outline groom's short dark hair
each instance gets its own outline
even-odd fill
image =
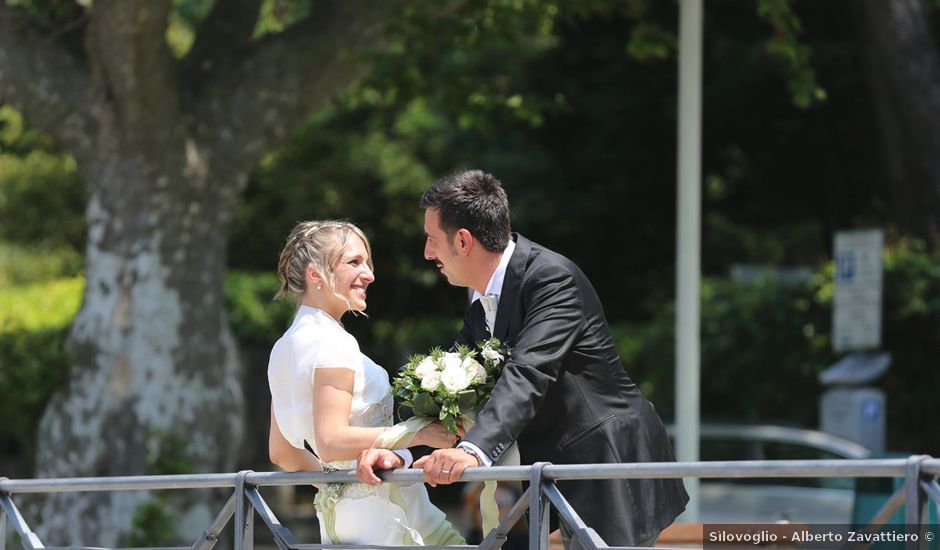
[[[487,250],[493,252],[502,252],[508,243],[511,230],[508,198],[499,180],[491,174],[478,170],[468,170],[438,179],[421,197],[419,205],[422,209],[435,208],[439,213],[441,226],[450,240],[459,228],[466,228],[482,245]]]

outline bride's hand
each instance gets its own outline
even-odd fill
[[[440,422],[436,421],[421,429],[417,434],[416,434],[410,445],[417,446],[425,445],[433,448],[448,448],[452,447],[458,442],[459,438],[457,434],[447,431]],[[463,430],[459,429],[462,436]]]

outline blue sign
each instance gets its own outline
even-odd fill
[[[866,421],[873,422],[877,420],[880,417],[882,408],[879,400],[869,398],[864,400],[861,405],[862,416]]]
[[[840,280],[852,280],[855,276],[857,270],[856,259],[854,251],[849,250],[837,253],[835,258],[836,278]]]

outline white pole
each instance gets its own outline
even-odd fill
[[[700,417],[700,303],[701,151],[701,110],[703,25],[703,0],[680,0],[679,51],[678,152],[677,246],[676,371],[676,453],[679,461],[699,461]],[[689,505],[682,517],[683,521],[697,523],[699,519],[699,478],[685,478],[685,484],[691,498]]]

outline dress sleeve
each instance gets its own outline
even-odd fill
[[[351,334],[337,332],[336,336],[319,348],[312,364],[313,369],[324,368],[346,368],[358,373],[363,372],[363,361],[357,341]]]

